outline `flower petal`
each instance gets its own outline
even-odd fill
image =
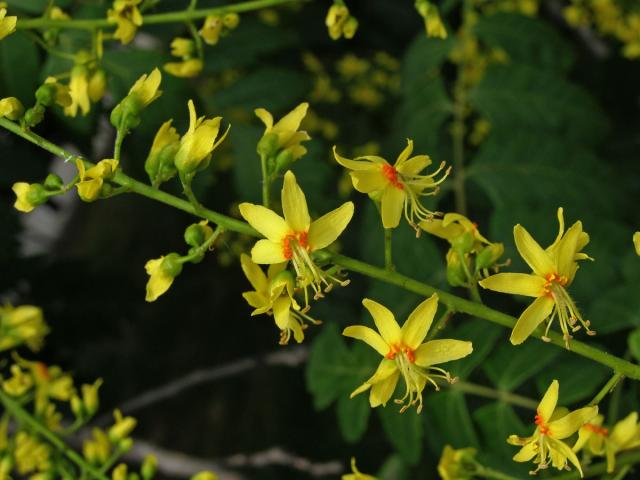
[[[418,175],[421,171],[432,163],[431,158],[427,155],[417,155],[408,160],[395,168],[400,174],[408,176],[413,176]]]
[[[632,412],[622,420],[616,423],[611,434],[610,438],[613,443],[620,447],[625,446],[636,434],[639,430],[636,424],[638,419],[638,415],[637,412]]]
[[[273,117],[270,112],[263,108],[256,108],[254,111],[255,115],[263,122],[266,128],[266,130],[270,130],[273,126]]]
[[[512,459],[517,462],[527,462],[531,460],[537,453],[537,445],[534,441],[526,444],[521,448],[519,452],[514,455]]]
[[[419,346],[414,353],[415,357],[415,364],[421,367],[425,367],[455,360],[465,357],[471,353],[473,349],[471,342],[451,339],[438,339],[429,341]]]
[[[367,160],[349,159],[338,154],[337,150],[335,145],[333,148],[334,157],[339,164],[346,168],[353,170],[379,170],[378,162]],[[357,157],[360,158],[369,158],[367,157]],[[384,163],[388,163],[386,162],[383,160]]]
[[[583,474],[580,461],[570,447],[563,442],[549,437],[549,445],[553,462],[553,466],[557,468],[564,468],[566,465],[566,461],[569,460],[578,470],[582,478]]]
[[[438,306],[438,295],[434,294],[418,305],[411,313],[401,329],[402,335],[402,340],[404,344],[413,350],[417,349],[424,339],[431,325]]]
[[[398,344],[402,338],[401,330],[391,311],[384,306],[370,299],[366,298],[361,302],[370,313],[383,340],[389,345]]]
[[[287,260],[284,255],[282,247],[279,243],[275,243],[266,239],[258,240],[251,251],[251,256],[254,263],[261,264],[271,264],[283,262]]]
[[[382,219],[384,228],[396,228],[399,224],[402,213],[406,195],[404,190],[389,185],[384,191],[381,199]]]
[[[297,131],[301,123],[307,112],[309,105],[307,102],[303,102],[296,107],[290,112],[280,119],[274,126],[274,130],[281,131],[286,131],[293,132]]]
[[[550,256],[531,236],[524,227],[518,224],[514,228],[514,237],[517,249],[521,256],[532,269],[536,275],[544,276],[551,273],[555,273],[555,266]]]
[[[295,175],[290,170],[285,173],[281,197],[284,216],[286,222],[290,228],[297,232],[305,232],[309,229],[310,223],[310,217],[308,211],[306,199],[302,190],[299,186],[296,181]]]
[[[311,251],[318,250],[327,247],[335,241],[344,230],[352,218],[354,211],[354,204],[351,202],[347,202],[336,209],[324,215],[313,222],[309,228],[307,240]]]
[[[598,407],[596,406],[582,408],[574,411],[573,411],[557,420],[550,422],[548,426],[553,437],[560,440],[569,437],[579,430],[583,425],[593,419],[598,413]]]
[[[364,383],[351,393],[350,398],[352,398],[357,395],[369,389],[373,384],[377,383],[386,379],[390,376],[395,372],[397,372],[397,368],[395,362],[391,360],[383,359],[380,363],[375,373]]]
[[[559,274],[565,276],[571,280],[576,271],[575,264],[575,257],[578,250],[578,242],[582,234],[582,223],[578,221],[568,229],[566,233],[558,245],[556,252],[556,257],[555,261],[557,266],[557,270]]]
[[[239,205],[240,213],[247,222],[260,233],[273,242],[279,242],[290,232],[290,228],[285,220],[273,211],[263,206],[244,202]]]
[[[363,341],[376,350],[381,356],[386,356],[390,349],[389,346],[377,332],[370,328],[365,326],[361,326],[350,326],[345,328],[342,334],[345,336],[357,339]]]
[[[387,186],[388,182],[379,169],[373,170],[363,170],[350,172],[350,174],[354,188],[359,192],[364,193],[369,193],[383,190]]]
[[[555,409],[557,404],[559,387],[559,382],[554,379],[548,388],[538,406],[536,410],[538,415],[539,415],[545,423],[549,421]]]
[[[397,169],[402,166],[405,162],[410,156],[413,151],[413,142],[411,139],[407,139],[407,145],[399,155],[396,160],[394,167]]]
[[[516,323],[510,336],[510,340],[513,345],[518,345],[525,341],[542,321],[544,321],[550,314],[554,305],[553,299],[546,295],[536,298],[533,302],[521,315]]]
[[[262,269],[257,264],[252,261],[250,256],[243,253],[240,258],[241,263],[241,267],[245,275],[253,287],[257,292],[266,292],[268,287],[267,278]]]
[[[491,276],[479,282],[482,287],[491,290],[504,293],[523,295],[531,297],[538,297],[542,295],[546,280],[542,277],[536,275],[517,273],[500,273]]]
[[[386,405],[396,388],[400,373],[396,368],[391,376],[372,385],[369,399],[371,408],[374,408],[380,405],[386,406]]]

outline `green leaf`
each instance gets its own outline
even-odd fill
[[[357,443],[362,437],[366,431],[371,411],[371,408],[369,404],[368,393],[363,393],[351,399],[348,395],[343,395],[338,399],[337,410],[338,425],[345,440],[350,443]]]
[[[39,61],[38,51],[34,42],[29,38],[25,32],[18,31],[4,39],[0,43],[0,55],[1,63],[0,78],[4,88],[5,96],[10,96],[17,97],[27,108],[34,103],[34,93],[38,85]]]
[[[485,321],[471,317],[465,319],[450,335],[447,330],[439,337],[471,341],[473,345],[473,350],[472,354],[459,360],[447,363],[446,368],[453,376],[457,376],[463,379],[467,378],[477,367],[485,362],[486,357],[493,351],[495,343],[501,338],[504,338],[504,329],[497,325],[491,324]],[[455,320],[455,314],[453,318]]]
[[[589,317],[592,321],[594,329],[600,334],[607,334],[614,333],[629,328],[640,327],[640,297],[637,293],[638,290],[637,285],[629,284],[611,288],[602,292],[595,300],[589,311]]]
[[[596,363],[592,363],[586,368],[583,360],[565,351],[554,360],[553,369],[546,369],[536,377],[536,383],[538,390],[542,396],[554,379],[559,380],[559,404],[566,406],[590,400],[599,389],[613,373],[610,369]]]
[[[631,353],[636,359],[636,360],[640,362],[640,327],[631,333],[628,337],[628,343],[629,349]]]
[[[419,461],[422,451],[422,440],[424,428],[421,415],[417,414],[412,407],[403,414],[399,414],[399,407],[390,402],[386,407],[381,407],[378,409],[382,425],[388,439],[397,451],[401,458],[407,463],[413,465]]]
[[[425,392],[426,396],[425,408],[423,412],[425,416],[428,432],[438,432],[438,436],[431,434],[426,437],[433,453],[439,455],[446,444],[451,444],[454,448],[479,447],[478,437],[466,402],[466,398],[462,392],[453,390],[444,390],[439,392]]]
[[[409,480],[409,471],[401,456],[395,454],[386,459],[380,470],[378,472],[377,477],[386,480]]]
[[[532,428],[527,429],[513,409],[510,405],[504,402],[493,402],[479,408],[472,414],[480,429],[483,439],[483,445],[493,452],[498,453],[507,458],[511,457],[516,451],[513,446],[507,444],[506,440],[509,435],[513,434],[521,436],[526,436]],[[532,415],[536,412],[531,412]]]
[[[244,201],[256,203],[261,203],[261,191],[262,179],[260,162],[260,158],[256,152],[256,146],[262,134],[262,129],[256,126],[239,123],[235,123],[230,130],[230,137],[234,155],[235,164],[232,172],[235,189],[239,197]]]
[[[556,347],[534,339],[530,339],[521,345],[514,346],[507,342],[502,343],[484,363],[484,371],[498,389],[508,391],[513,391],[548,365],[558,356],[560,350]]]
[[[557,31],[541,19],[508,13],[500,13],[493,15],[482,15],[472,30],[490,47],[503,49],[507,54],[510,62],[527,63],[545,69],[566,71],[573,65],[574,57],[571,46]]]
[[[15,8],[21,10],[25,12],[36,14],[40,14],[44,12],[48,4],[50,3],[49,0],[5,0],[9,7]],[[55,4],[59,7],[64,8],[68,6],[71,2],[71,0],[56,0]]]

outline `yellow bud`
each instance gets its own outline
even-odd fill
[[[123,417],[121,411],[117,409],[114,412],[115,424],[109,429],[108,434],[109,439],[114,443],[118,443],[125,439],[133,430],[138,422],[132,417]]]
[[[16,200],[14,204],[14,208],[19,211],[26,213],[31,212],[36,207],[46,202],[48,195],[43,186],[39,184],[30,184],[23,182],[17,182],[11,187],[16,196]]]
[[[191,477],[191,480],[218,480],[219,477],[215,474],[210,472],[201,472]]]
[[[358,22],[356,18],[352,16],[349,16],[342,29],[344,37],[347,39],[353,38],[357,30],[358,26]]]
[[[153,455],[147,455],[145,458],[141,468],[141,475],[144,480],[149,480],[154,477],[157,470],[157,466],[158,462],[156,457]]]
[[[92,102],[98,102],[104,95],[106,90],[106,86],[107,80],[105,70],[100,69],[95,72],[91,76],[89,81],[88,90],[89,97]]]
[[[0,40],[6,37],[15,31],[17,22],[17,16],[6,16],[7,11],[6,8],[0,8]]]
[[[215,45],[219,40],[220,35],[222,31],[223,25],[222,19],[218,16],[214,15],[206,16],[202,29],[200,30],[200,34],[205,42],[209,45]]]
[[[0,99],[0,118],[5,117],[10,120],[15,121],[21,118],[24,113],[24,108],[20,100],[15,97],[8,97],[6,98]]]
[[[127,478],[127,465],[125,464],[119,464],[119,465],[115,467],[112,473],[112,480],[126,480]]]
[[[102,379],[98,379],[92,384],[86,384],[82,385],[81,389],[82,393],[82,400],[84,407],[84,409],[88,416],[93,416],[97,411],[99,407],[99,403],[98,390],[102,383]]]
[[[236,13],[227,13],[229,14],[225,14],[222,20],[224,26],[229,29],[235,29],[238,25],[240,21],[240,16]]]
[[[195,49],[195,45],[192,39],[178,37],[173,39],[171,43],[171,54],[174,56],[183,58],[186,57],[190,57],[193,53]]]
[[[639,232],[635,232],[633,236],[633,241],[635,248],[636,254],[640,256],[640,230]]]
[[[181,78],[189,78],[194,77],[201,73],[203,68],[203,64],[202,60],[198,59],[191,59],[181,62],[170,62],[163,65],[163,69],[168,73],[174,76]]]

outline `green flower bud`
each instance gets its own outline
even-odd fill
[[[24,115],[24,125],[28,128],[34,127],[40,123],[44,118],[45,111],[45,107],[37,103],[35,106],[27,110]]]
[[[56,88],[54,84],[49,83],[45,83],[39,87],[36,91],[35,96],[37,102],[47,107],[53,106],[56,96]]]
[[[343,34],[346,39],[350,39],[354,37],[358,27],[358,21],[354,16],[350,16],[345,23],[343,27]]]
[[[452,286],[465,286],[468,284],[468,280],[458,254],[454,249],[450,249],[447,254],[446,257],[447,266],[446,273],[448,283]]]
[[[185,242],[189,245],[193,247],[199,247],[213,234],[213,230],[208,226],[206,221],[204,221],[199,223],[190,225],[185,231],[184,236]]]
[[[110,123],[117,129],[122,129],[126,131],[136,128],[140,123],[140,115],[144,107],[144,103],[142,102],[137,94],[133,93],[123,99],[113,110],[110,116]]]
[[[274,155],[278,148],[278,138],[277,134],[270,133],[263,136],[258,143],[257,148],[257,153],[262,156],[270,157]]]
[[[161,268],[166,275],[174,278],[178,276],[181,272],[183,267],[181,261],[180,263],[181,256],[175,252],[171,253],[164,257]]]
[[[463,253],[468,253],[472,250],[475,240],[473,232],[469,231],[465,231],[464,233],[456,237],[451,240],[451,244],[454,249]]]
[[[275,172],[278,173],[286,170],[293,164],[295,160],[293,156],[289,150],[285,149],[280,152],[277,156],[275,160]]]
[[[26,196],[27,202],[34,206],[38,206],[41,205],[47,201],[48,195],[43,185],[39,184],[31,184],[28,192]]]
[[[64,184],[61,178],[57,174],[50,173],[46,178],[44,182],[44,189],[51,191],[57,191],[63,188]]]
[[[83,418],[84,416],[84,409],[83,404],[81,400],[77,395],[73,395],[71,398],[70,402],[71,410],[76,417],[79,418]]]
[[[157,469],[157,462],[158,464],[157,458],[153,455],[149,455],[145,457],[143,464],[141,468],[141,473],[143,480],[151,480],[155,476]]]
[[[476,257],[476,266],[475,268],[476,272],[489,267],[493,266],[504,253],[504,247],[502,243],[492,243],[480,251]]]

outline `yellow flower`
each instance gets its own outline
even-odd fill
[[[569,349],[569,341],[572,337],[571,333],[584,327],[588,335],[595,335],[595,331],[589,330],[590,323],[584,320],[566,289],[572,282],[578,268],[577,260],[583,260],[589,258],[586,254],[579,252],[589,243],[589,235],[582,230],[582,224],[579,220],[564,233],[563,208],[558,208],[559,232],[553,244],[545,250],[538,244],[522,226],[518,224],[514,228],[515,243],[519,253],[533,271],[531,274],[513,273],[500,273],[489,277],[479,282],[482,287],[499,292],[523,295],[536,298],[532,304],[522,313],[513,329],[510,340],[515,345],[523,343],[545,319],[549,318],[543,340],[548,341],[547,334],[554,319],[558,317],[565,344]]]
[[[437,7],[426,0],[416,0],[415,7],[419,14],[424,18],[426,33],[428,37],[442,38],[443,39],[447,37],[447,32],[441,18]]]
[[[145,108],[163,93],[159,89],[161,81],[161,72],[156,68],[148,75],[144,73],[135,83],[131,88],[129,92],[129,96],[135,96],[137,100],[141,103],[141,108]]]
[[[351,468],[353,473],[347,474],[342,475],[341,480],[377,480],[376,477],[367,474],[361,473],[358,469],[356,465],[356,460],[353,456],[351,459]]]
[[[139,78],[131,88],[128,94],[112,111],[110,117],[110,122],[116,129],[127,131],[138,126],[140,122],[140,115],[143,109],[160,96],[163,93],[159,89],[162,78],[160,70],[156,68],[148,75],[144,74]]]
[[[150,278],[147,283],[146,290],[146,301],[151,303],[168,290],[176,277],[181,273],[182,269],[181,257],[175,253],[170,254],[156,259],[149,260],[145,265],[145,269]]]
[[[171,55],[178,57],[189,57],[193,54],[195,47],[194,41],[192,39],[186,38],[177,37],[172,40],[171,45]]]
[[[325,21],[329,35],[333,40],[337,40],[342,36],[350,40],[355,35],[358,25],[357,19],[351,15],[347,7],[342,0],[334,0],[333,4],[329,9]]]
[[[55,77],[47,77],[44,83],[48,91],[46,94],[48,98],[46,102],[40,102],[48,106],[49,106],[54,102],[63,108],[68,107],[72,104],[73,100],[72,100],[69,87],[65,85],[60,84]]]
[[[8,97],[0,99],[0,118],[5,117],[13,121],[20,119],[24,112],[24,108],[20,100],[15,97]]]
[[[46,202],[48,196],[44,187],[40,184],[29,184],[25,182],[17,182],[11,187],[16,196],[16,200],[14,204],[14,208],[19,211],[26,213],[28,213],[38,206]]]
[[[192,173],[199,169],[205,168],[209,163],[212,154],[215,149],[226,137],[228,130],[216,141],[220,130],[220,124],[223,117],[218,117],[207,119],[204,117],[197,117],[193,101],[189,100],[188,105],[190,122],[188,131],[182,137],[180,141],[180,146],[175,157],[175,166],[181,172],[188,174]]]
[[[113,414],[114,414],[115,423],[110,428],[108,431],[108,438],[114,443],[118,443],[130,435],[138,422],[132,417],[123,417],[122,413],[119,409],[115,409]]]
[[[635,448],[640,447],[640,424],[638,424],[638,416],[637,412],[632,412],[626,417],[614,426],[609,437],[605,441],[605,452],[607,460],[607,472],[612,473],[615,469],[615,456],[618,452]]]
[[[77,116],[78,108],[81,110],[82,115],[86,115],[90,109],[89,84],[88,69],[83,65],[76,65],[71,71],[71,78],[69,84],[69,91],[71,102],[64,110],[65,115],[73,117]]]
[[[442,219],[436,219],[420,222],[419,227],[431,234],[446,240],[453,246],[460,240],[465,243],[470,244],[470,247],[478,247],[478,244],[489,244],[490,242],[480,234],[476,224],[472,222],[466,217],[457,213],[446,213]]]
[[[0,40],[6,37],[15,31],[17,22],[17,16],[6,16],[7,11],[6,8],[0,8]]]
[[[282,204],[284,218],[266,207],[249,203],[239,204],[240,213],[248,223],[267,238],[257,241],[251,251],[252,259],[257,264],[274,264],[291,261],[295,269],[298,281],[304,286],[306,306],[308,302],[307,286],[311,286],[315,293],[314,298],[321,298],[323,286],[329,291],[333,280],[344,285],[345,283],[321,270],[315,263],[312,257],[313,252],[329,246],[338,238],[352,218],[354,207],[353,202],[347,202],[316,220],[312,223],[308,211],[305,195],[298,185],[292,171],[286,171],[282,192]]]
[[[154,185],[158,185],[172,178],[175,174],[176,170],[174,162],[176,153],[179,147],[180,141],[180,137],[175,129],[171,125],[173,120],[168,120],[161,126],[156,134],[148,156],[145,162],[145,169],[151,181]]]
[[[438,466],[438,472],[442,480],[470,480],[474,478],[477,470],[477,464],[475,460],[476,450],[473,448],[453,449],[450,445],[446,445],[443,450]]]
[[[633,241],[636,253],[636,254],[640,256],[640,232],[635,232],[633,236]]]
[[[194,77],[201,73],[203,68],[203,64],[202,60],[198,59],[190,59],[180,62],[170,62],[164,64],[163,69],[168,73],[174,76],[182,78],[189,78]]]
[[[578,452],[586,446],[591,454],[596,455],[604,455],[604,443],[609,434],[608,429],[602,426],[604,418],[602,415],[598,415],[581,427],[578,432],[578,438],[572,449],[574,452]]]
[[[311,138],[306,131],[297,131],[308,110],[309,104],[305,102],[300,104],[276,123],[274,125],[272,114],[263,108],[259,108],[255,109],[255,113],[265,126],[265,130],[258,144],[258,153],[270,157],[275,157],[281,154],[285,155],[290,158],[282,161],[290,163],[298,159],[306,153],[306,148],[301,145],[302,142],[310,140]]]
[[[286,262],[269,265],[266,276],[262,270],[247,254],[242,254],[240,259],[243,272],[255,290],[242,293],[248,304],[254,308],[252,315],[264,314],[273,315],[276,324],[281,331],[280,344],[284,345],[288,343],[292,334],[297,343],[301,343],[304,339],[304,331],[307,327],[305,320],[313,324],[320,323],[307,315],[300,307],[294,298],[294,286],[295,282],[292,273],[286,270]]]
[[[206,17],[201,30],[200,29],[200,34],[205,42],[209,45],[215,45],[218,41],[224,25],[222,20],[219,16],[211,15]]]
[[[34,384],[32,376],[27,372],[21,369],[19,365],[15,364],[10,366],[11,377],[2,381],[2,387],[6,393],[12,396],[21,396],[33,387]]]
[[[92,433],[92,438],[84,441],[82,447],[84,457],[92,464],[101,464],[107,461],[111,453],[111,443],[106,433],[102,430],[98,428],[93,428]]]
[[[24,431],[20,431],[16,434],[15,441],[15,446],[14,455],[17,473],[22,476],[34,472],[45,472],[51,468],[50,455],[50,449],[45,443],[41,443],[36,437],[30,435]]]
[[[421,171],[432,163],[430,157],[426,155],[417,155],[410,158],[413,150],[413,140],[408,140],[407,146],[399,155],[394,165],[390,165],[383,157],[368,155],[351,160],[338,155],[335,145],[333,150],[336,161],[343,166],[354,171],[350,172],[354,188],[361,193],[366,193],[381,202],[381,208],[382,220],[384,228],[394,228],[398,226],[403,211],[406,219],[410,225],[418,231],[417,223],[434,218],[435,213],[430,211],[421,204],[420,197],[424,196],[435,195],[439,189],[438,185],[444,181],[449,173],[450,169],[446,170],[440,180],[434,179],[445,167],[444,161],[435,172],[429,175],[418,175]]]
[[[566,414],[556,408],[558,398],[559,384],[557,380],[553,380],[537,408],[534,421],[536,428],[532,436],[523,438],[512,434],[507,440],[508,444],[522,446],[521,450],[512,458],[517,462],[527,462],[533,460],[537,465],[536,470],[529,473],[534,474],[540,470],[552,466],[560,470],[568,469],[570,461],[579,471],[581,476],[583,475],[580,463],[577,457],[570,447],[562,441],[573,435],[582,426],[593,419],[598,413],[598,406],[585,407]]]
[[[36,306],[24,305],[14,308],[10,306],[0,307],[0,327],[4,333],[0,338],[0,351],[12,348],[25,342],[32,351],[36,351],[41,348],[44,336],[48,333],[48,328],[44,320],[42,310]]]
[[[117,23],[117,28],[114,34],[115,38],[120,40],[122,44],[127,44],[131,42],[136,34],[137,28],[143,24],[143,18],[137,6],[141,3],[142,0],[114,0],[113,4],[113,8],[108,10],[107,15],[108,20],[112,23]]]
[[[80,181],[76,185],[80,197],[83,201],[90,202],[96,200],[99,196],[105,180],[112,178],[118,167],[119,161],[112,159],[108,159],[102,160],[92,167],[87,170],[82,160],[77,159],[76,164],[79,174]]]
[[[417,413],[421,412],[423,404],[422,393],[428,380],[438,391],[439,387],[434,378],[441,378],[451,383],[455,381],[446,370],[433,366],[468,356],[472,351],[472,343],[467,341],[440,339],[423,342],[431,325],[438,306],[438,295],[434,294],[415,308],[401,328],[396,321],[392,312],[382,305],[370,299],[364,299],[362,303],[371,314],[379,333],[366,326],[349,326],[343,331],[343,335],[362,340],[384,357],[374,375],[352,393],[351,398],[371,388],[369,399],[372,408],[386,404],[395,391],[398,380],[402,376],[406,389],[404,397],[394,401],[402,406],[401,413],[417,403]]]

